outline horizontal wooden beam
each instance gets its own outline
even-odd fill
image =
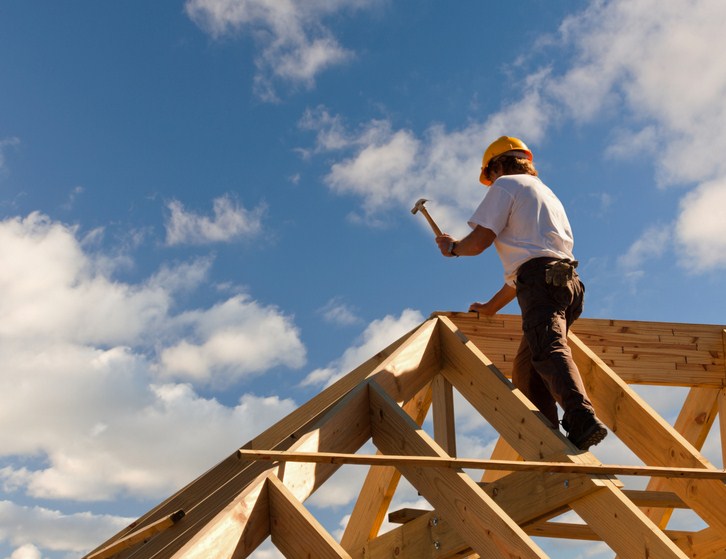
[[[630,490],[623,490],[623,492],[636,506],[643,506],[667,508],[688,508],[685,504],[675,493],[664,491]],[[404,524],[433,511],[424,509],[404,508],[388,513],[388,521],[394,524]],[[478,484],[486,491],[489,484],[485,483]],[[502,505],[506,510],[508,506]]]
[[[557,539],[570,539],[586,541],[599,541],[603,540],[587,525],[583,524],[552,522],[544,522],[527,526],[523,529],[531,536],[543,537]],[[664,530],[664,534],[671,539],[674,540],[677,534],[681,535],[684,533]],[[696,534],[692,532],[685,533],[691,535]]]
[[[522,461],[479,459],[470,459],[424,456],[384,455],[370,455],[318,452],[314,453],[240,449],[238,455],[240,459],[252,461],[319,463],[341,465],[364,465],[420,467],[455,469],[494,469],[510,471],[539,471],[606,476],[617,475],[717,480],[726,481],[726,470],[714,470],[699,468],[677,468],[650,466],[610,465],[571,463],[540,461]]]

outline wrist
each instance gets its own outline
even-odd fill
[[[449,250],[448,248],[449,255],[455,257],[459,257],[460,255],[455,253],[455,250],[457,245],[457,241],[452,241],[449,245]]]

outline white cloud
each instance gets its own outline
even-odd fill
[[[248,32],[255,37],[262,51],[256,59],[258,72],[255,78],[256,93],[265,100],[271,101],[276,100],[275,81],[312,87],[317,75],[332,66],[351,60],[353,53],[339,44],[331,31],[323,22],[326,17],[342,11],[362,9],[380,3],[380,0],[311,0],[304,2],[289,0],[186,0],[185,9],[188,16],[204,30],[216,38],[240,32]]]
[[[361,336],[358,344],[347,349],[342,356],[324,368],[313,370],[302,382],[302,386],[323,385],[328,386],[346,374],[420,323],[425,319],[419,311],[406,309],[397,317],[390,315],[370,323]]]
[[[9,559],[41,559],[41,554],[38,548],[31,544],[27,544],[18,548],[10,555]]]
[[[163,350],[160,357],[160,373],[163,377],[202,382],[217,382],[235,379],[251,374],[259,373],[279,365],[295,368],[301,367],[305,361],[305,349],[299,338],[299,333],[290,320],[274,308],[261,306],[244,295],[238,295],[208,310],[185,312],[175,319],[181,325],[189,325],[192,329],[191,335],[182,339],[175,344]]]
[[[353,309],[339,297],[334,297],[327,302],[318,312],[322,314],[323,318],[328,322],[343,326],[349,326],[359,323],[361,320],[356,314],[354,309]]]
[[[657,154],[659,140],[657,136],[657,131],[654,126],[647,126],[639,130],[634,130],[624,129],[615,131],[613,139],[611,143],[606,149],[606,155],[613,157],[615,159],[643,159],[647,157],[651,157]]]
[[[83,552],[96,545],[110,534],[121,529],[130,523],[133,519],[103,515],[94,515],[86,513],[65,514],[59,511],[41,507],[20,506],[5,500],[0,502],[0,541],[7,541],[20,547],[13,552],[10,559],[40,559],[38,546],[49,550]],[[31,539],[35,544],[28,543]]]
[[[297,406],[290,400],[246,394],[232,407],[198,394],[191,384],[159,383],[166,349],[176,347],[183,338],[199,344],[208,353],[202,353],[214,376],[226,367],[259,373],[274,365],[300,366],[306,354],[293,321],[274,307],[263,305],[246,296],[236,295],[209,308],[178,314],[172,313],[177,293],[197,287],[207,274],[211,260],[200,260],[162,268],[147,280],[133,285],[113,279],[113,259],[89,251],[78,239],[78,230],[35,213],[0,221],[0,279],[2,320],[0,324],[0,422],[0,483],[6,498],[100,501],[121,498],[155,499],[168,495]],[[16,546],[17,556],[35,553],[30,545],[40,549],[76,551],[94,545],[118,529],[120,520],[94,516],[88,513],[70,515],[7,502],[0,504],[0,536]],[[58,529],[36,530],[48,517],[57,520]]]
[[[167,245],[192,244],[203,244],[219,242],[230,242],[240,238],[254,236],[260,233],[262,226],[262,219],[265,209],[261,205],[253,210],[248,210],[238,204],[228,196],[213,199],[213,218],[185,210],[181,202],[173,200],[167,204],[170,214],[166,222],[166,241]]]
[[[563,36],[574,44],[579,58],[567,73],[551,83],[548,89],[569,108],[574,116],[584,119],[592,118],[604,110],[627,110],[633,119],[633,137],[644,135],[655,145],[653,150],[662,166],[660,177],[666,183],[692,182],[709,179],[726,171],[726,163],[711,154],[722,152],[726,147],[726,133],[721,125],[726,114],[722,100],[726,85],[726,68],[714,53],[726,49],[726,39],[719,24],[726,16],[726,5],[708,0],[676,0],[663,7],[655,0],[619,0],[612,2],[594,2],[589,9],[566,20],[562,27]]]
[[[681,211],[676,226],[676,231],[680,248],[681,263],[688,269],[698,272],[707,270],[726,267],[726,175],[717,180],[704,183],[684,197],[681,202]]]
[[[39,339],[46,343],[52,340],[98,344],[136,344],[146,330],[151,330],[163,320],[169,309],[171,294],[156,284],[136,286],[117,282],[105,275],[113,265],[105,258],[96,259],[86,254],[76,238],[76,229],[51,220],[47,217],[36,212],[24,218],[16,217],[0,222],[0,256],[4,264],[0,269],[0,287],[4,294],[0,307],[3,319],[0,323],[0,336],[5,340],[28,340]]]
[[[579,15],[570,18],[562,25],[563,35],[576,46],[579,56],[577,63],[549,89],[579,119],[588,119],[608,111],[626,111],[630,118],[630,128],[617,129],[609,154],[635,157],[652,156],[656,164],[656,177],[663,185],[701,183],[682,200],[675,233],[679,261],[687,270],[699,272],[726,267],[725,249],[726,225],[722,210],[726,196],[726,159],[717,155],[726,151],[726,105],[722,102],[726,88],[726,67],[715,53],[726,49],[726,39],[720,23],[726,18],[726,4],[707,0],[679,0],[663,5],[655,0],[598,2]]]
[[[666,226],[652,226],[645,231],[640,238],[633,243],[625,254],[620,257],[618,261],[620,265],[629,270],[636,270],[643,267],[647,261],[662,256],[671,245],[671,228]]]
[[[306,506],[324,508],[337,508],[352,504],[359,494],[365,478],[367,474],[367,468],[364,466],[349,466],[342,467],[315,492],[306,502]]]

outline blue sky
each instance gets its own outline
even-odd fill
[[[587,317],[722,324],[726,315],[723,274],[726,262],[726,70],[723,59],[726,4],[707,0],[525,1],[513,4],[458,0],[179,0],[121,2],[0,1],[0,274],[1,302],[0,557],[26,559],[75,557],[93,547],[366,358],[437,310],[465,310],[473,300],[486,300],[503,282],[497,254],[451,260],[440,257],[425,221],[408,210],[422,196],[441,228],[457,236],[485,192],[477,181],[482,150],[501,133],[521,136],[533,151],[542,179],[559,194],[569,213],[587,292]],[[351,472],[334,479],[331,489],[310,501],[335,534],[354,497]],[[495,438],[460,412],[461,456],[485,455]],[[542,542],[543,548],[558,557],[609,557],[603,548]],[[679,406],[678,397],[658,402],[666,416]],[[267,547],[257,557],[276,557]]]

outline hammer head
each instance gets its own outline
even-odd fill
[[[411,213],[415,215],[416,213],[424,208],[424,205],[428,200],[424,198],[420,198],[422,199],[419,199],[411,210]]]

